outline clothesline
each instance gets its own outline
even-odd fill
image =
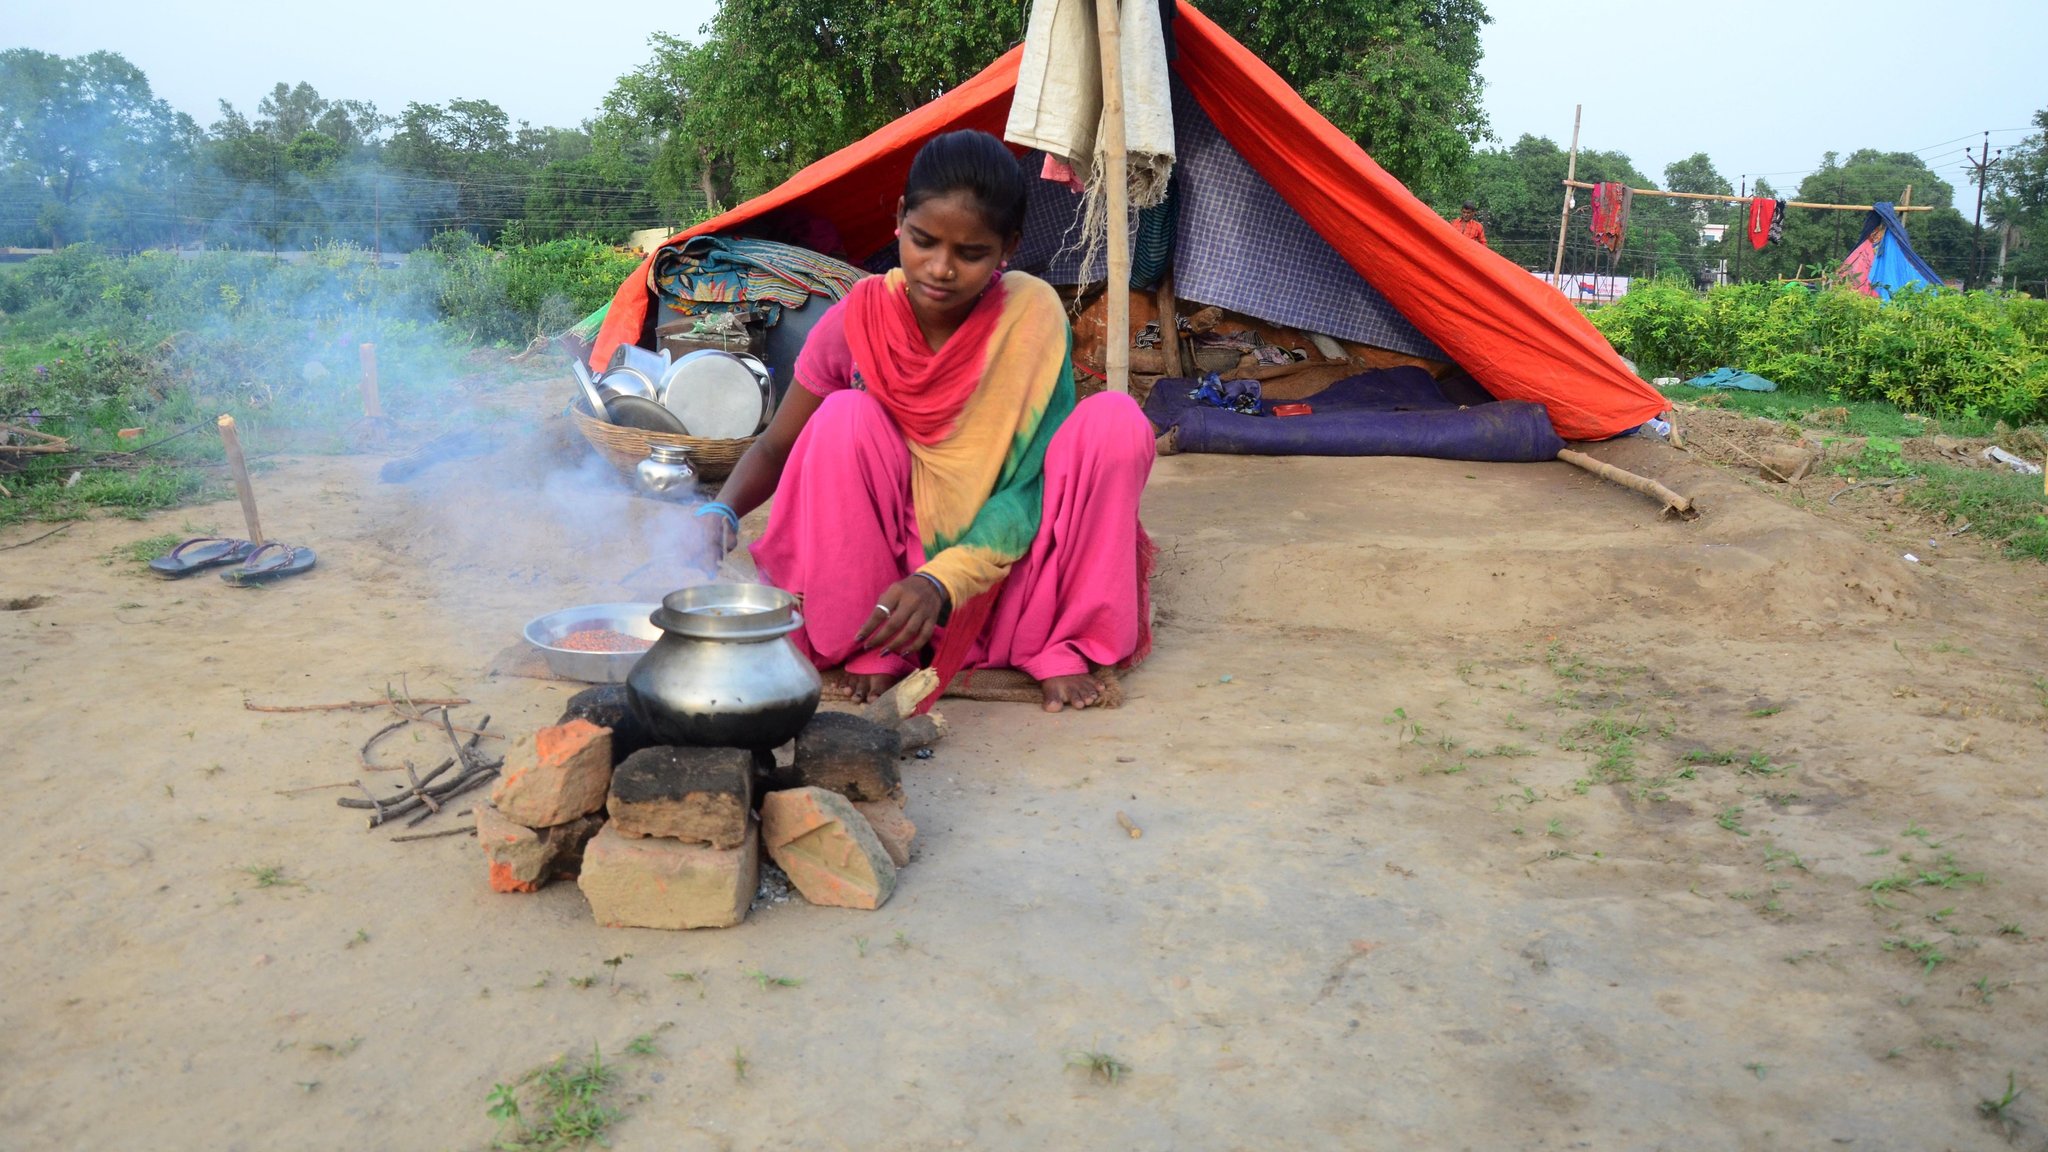
[[[1760,197],[1740,196],[1732,194],[1703,194],[1665,191],[1653,189],[1631,189],[1632,195],[1729,203],[1744,203]],[[1873,210],[1873,205],[1832,204],[1797,201],[1785,201],[1786,207],[1829,210],[1844,210],[1866,212]],[[1560,181],[1565,187],[1588,190],[1595,188],[1596,184],[1575,180]],[[1934,210],[1929,206],[1898,205],[1894,210],[1902,213]]]

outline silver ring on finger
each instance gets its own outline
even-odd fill
[[[892,615],[892,611],[886,604],[878,603],[875,607],[877,611],[881,612],[886,618]]]

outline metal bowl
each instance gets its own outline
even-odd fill
[[[620,653],[595,653],[555,647],[557,641],[574,632],[604,628],[654,642],[664,633],[650,621],[650,616],[660,605],[645,603],[612,603],[572,607],[541,616],[526,624],[522,636],[542,652],[550,671],[559,677],[590,683],[622,683],[645,650]]]

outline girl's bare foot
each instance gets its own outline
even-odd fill
[[[1072,675],[1050,678],[1041,682],[1045,712],[1057,713],[1069,708],[1081,710],[1100,702],[1103,688],[1093,677],[1086,675]]]
[[[862,674],[846,673],[845,678],[845,687],[842,691],[842,696],[856,703],[864,704],[877,699],[887,692],[903,679],[902,675],[888,674]]]

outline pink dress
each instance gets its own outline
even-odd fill
[[[815,325],[795,366],[794,383],[824,398],[795,443],[776,489],[766,532],[751,550],[761,578],[801,598],[806,624],[791,637],[819,668],[845,667],[849,673],[904,675],[914,664],[892,653],[862,650],[854,641],[884,591],[925,563],[910,492],[911,456],[902,433],[882,405],[864,392],[846,340],[841,306],[834,306]],[[1154,456],[1154,433],[1136,403],[1124,394],[1104,393],[1082,399],[1051,439],[1044,464],[1044,505],[1039,532],[1029,553],[1013,565],[965,668],[1015,668],[1039,680],[1136,662],[1149,650],[1150,543],[1139,522],[1139,503]]]

